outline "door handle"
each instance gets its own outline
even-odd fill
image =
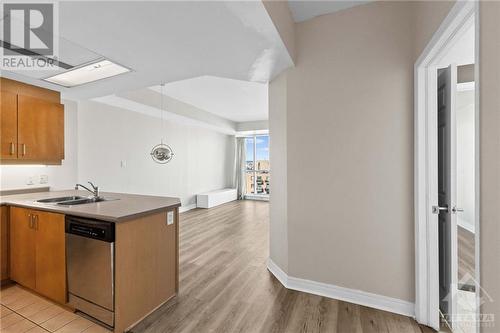
[[[15,153],[15,146],[14,142],[11,142],[10,145],[10,155],[14,155]]]
[[[26,144],[23,143],[22,146],[22,155],[25,156],[26,154]]]
[[[435,214],[439,214],[441,211],[449,213],[449,209],[447,205],[443,207],[437,206],[432,206],[432,213]]]
[[[457,208],[456,206],[452,208],[452,212],[455,213],[460,212],[464,212],[464,209],[462,208]]]
[[[34,226],[35,230],[38,230],[38,215],[34,215]]]
[[[32,214],[28,214],[28,218],[29,228],[32,229],[33,229],[33,216]]]

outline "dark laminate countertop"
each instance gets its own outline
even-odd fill
[[[114,222],[120,222],[151,214],[159,211],[180,206],[181,204],[180,199],[176,198],[118,193],[99,193],[102,197],[114,200],[78,205],[68,206],[53,204],[39,203],[35,200],[68,196],[82,196],[86,197],[90,194],[86,191],[68,190],[66,191],[54,191],[0,196],[0,205],[5,205],[22,207],[53,212]]]

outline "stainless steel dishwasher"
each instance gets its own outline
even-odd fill
[[[113,223],[71,216],[67,216],[65,225],[66,233],[66,251],[69,304],[77,310],[109,326],[114,327],[114,247],[115,235]]]

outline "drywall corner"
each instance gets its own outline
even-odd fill
[[[270,259],[286,273],[288,270],[288,230],[287,207],[287,110],[287,84],[286,71],[274,79],[269,85],[269,121],[270,143],[270,161],[273,186],[270,195]]]

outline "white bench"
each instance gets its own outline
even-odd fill
[[[210,208],[232,201],[237,200],[237,193],[236,189],[230,188],[226,188],[224,189],[216,190],[203,193],[197,195],[197,208]]]

